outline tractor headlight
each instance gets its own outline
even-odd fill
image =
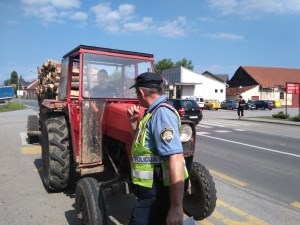
[[[191,126],[187,124],[182,124],[180,130],[180,138],[182,142],[186,142],[190,140],[192,136],[193,132]]]

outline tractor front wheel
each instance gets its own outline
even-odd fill
[[[77,216],[78,225],[107,225],[107,217],[105,203],[103,195],[99,184],[95,178],[89,177],[81,179],[78,183],[76,187],[76,192],[75,201]]]
[[[43,172],[43,181],[45,188],[48,192],[53,191],[57,192],[65,190],[67,188],[69,180],[70,164],[70,149],[69,144],[70,142],[68,129],[65,117],[64,115],[55,114],[51,115],[46,115],[42,120],[42,131],[41,140],[42,150]]]
[[[186,182],[186,189],[183,202],[183,207],[186,214],[190,216],[193,216],[195,220],[201,220],[207,217],[212,214],[216,205],[216,199],[217,201],[215,185],[213,181],[212,177],[209,172],[204,166],[197,162],[193,162],[191,168],[190,172],[189,177]]]

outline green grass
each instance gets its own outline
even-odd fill
[[[257,118],[266,119],[274,121],[291,121],[300,122],[300,116],[291,117],[285,118],[287,119],[279,118],[275,118],[271,116],[258,116],[256,117],[247,117],[250,118]]]
[[[0,112],[5,112],[24,109],[27,107],[25,105],[21,103],[21,104],[18,102],[13,101],[3,105],[0,105]]]
[[[256,117],[251,117],[254,118],[266,119],[273,120],[282,120],[280,121],[284,120],[288,121],[288,119],[283,119],[275,118],[271,116],[258,116]]]

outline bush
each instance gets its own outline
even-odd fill
[[[300,122],[300,113],[299,115],[291,118],[291,120],[295,121]]]
[[[18,110],[26,108],[26,106],[25,105],[21,103],[21,104],[18,102],[9,102],[9,103],[2,105],[0,105],[0,112],[6,112],[11,111]]]
[[[278,112],[277,114],[273,114],[272,117],[280,119],[285,119],[289,118],[290,115],[288,114],[286,114],[282,111]]]

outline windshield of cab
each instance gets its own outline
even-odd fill
[[[136,98],[135,88],[129,89],[134,83],[134,78],[140,74],[146,72],[153,72],[152,62],[144,60],[138,59],[129,58],[85,53],[83,56],[83,97],[90,98]]]

